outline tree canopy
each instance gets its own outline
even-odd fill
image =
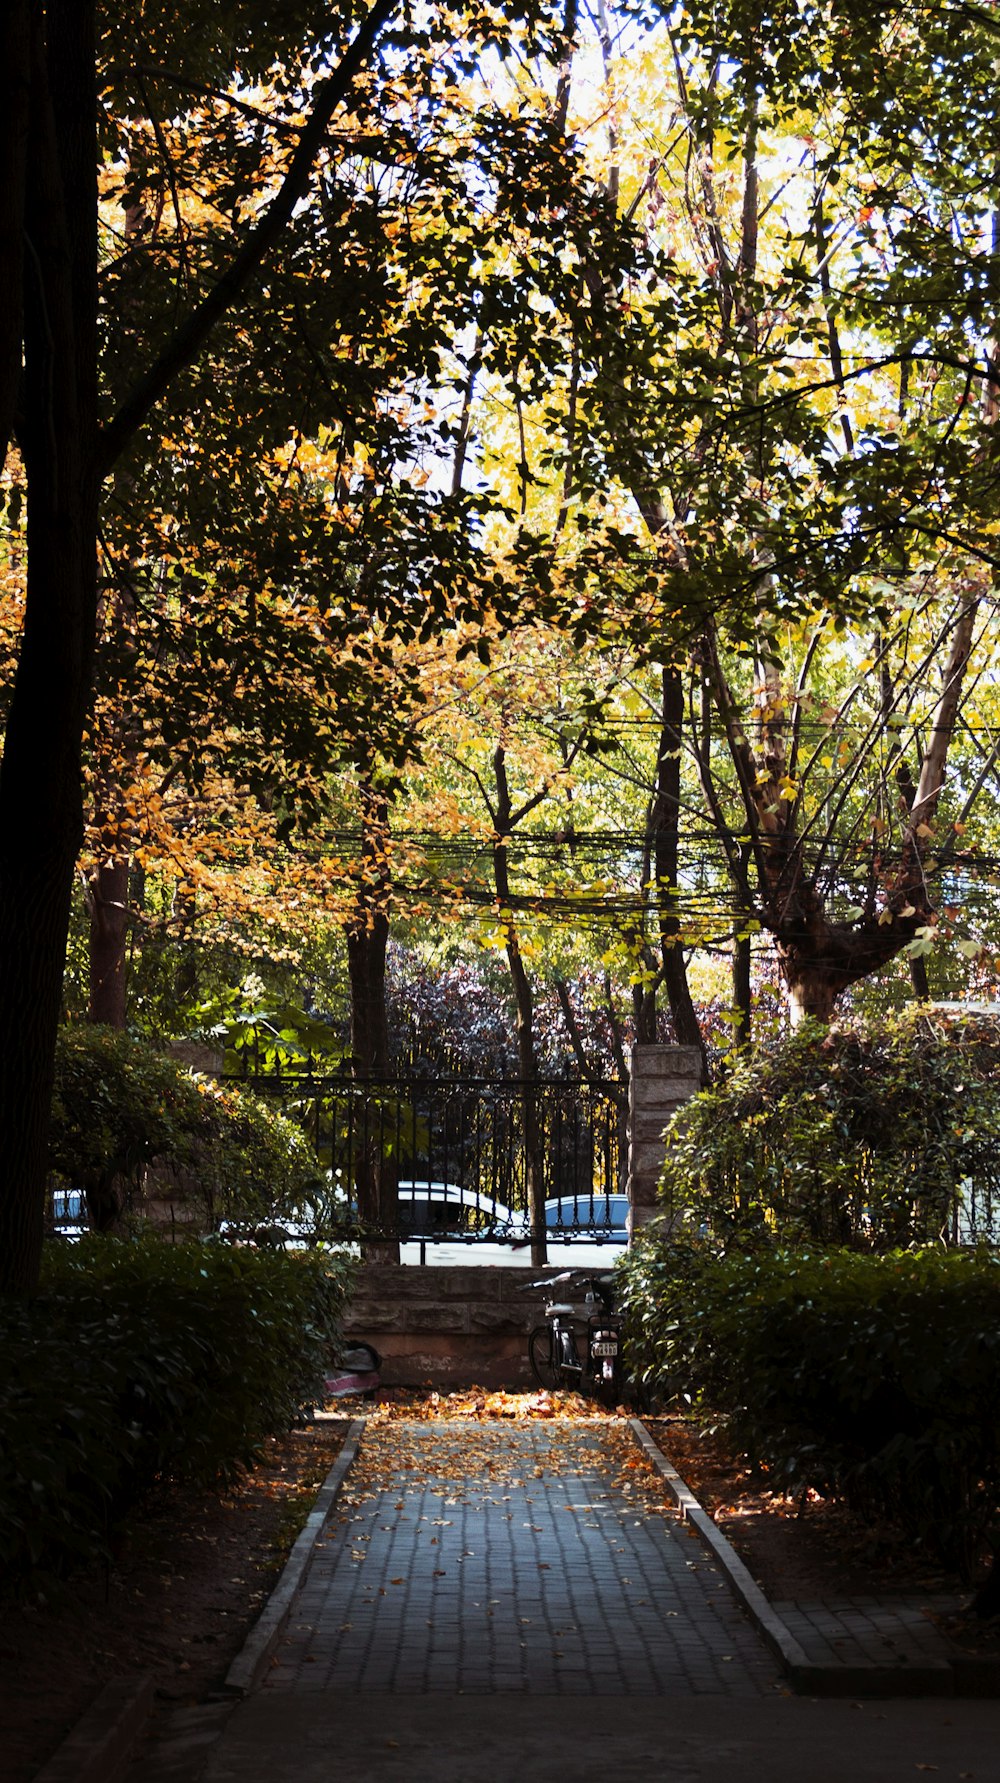
[[[522,1072],[540,999],[555,998],[579,1069],[584,1002],[606,1023],[607,1058],[662,1030],[712,1053],[721,1016],[738,1042],[778,982],[795,1010],[828,1017],[842,994],[903,962],[915,994],[994,983],[998,724],[995,688],[1000,253],[995,20],[963,4],[766,4],[464,6],[149,6],[10,0],[3,22],[0,416],[5,443],[0,645],[8,668],[0,792],[0,1287],[25,1292],[37,1268],[55,1037],[62,1005],[110,1022],[187,1028],[240,1001],[297,1000],[310,1020],[351,992],[355,1068],[383,1059],[389,937],[442,966],[495,951],[511,972]]]

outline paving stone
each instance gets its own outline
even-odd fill
[[[320,1689],[620,1695],[719,1692],[759,1696],[779,1686],[778,1668],[757,1634],[706,1563],[686,1527],[660,1515],[636,1514],[622,1483],[620,1459],[601,1426],[560,1421],[543,1426],[475,1426],[415,1422],[370,1428],[360,1457],[303,1585],[301,1599],[264,1687],[277,1692]],[[398,1465],[401,1445],[409,1460]]]

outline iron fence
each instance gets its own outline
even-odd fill
[[[534,1144],[546,1202],[562,1201],[573,1207],[573,1225],[583,1228],[608,1224],[607,1198],[623,1194],[627,1167],[627,1091],[620,1082],[582,1083],[558,1079],[530,1082],[476,1078],[371,1077],[366,1079],[286,1074],[243,1075],[238,1081],[260,1093],[277,1098],[303,1124],[333,1182],[352,1203],[358,1200],[359,1178],[376,1163],[410,1194],[420,1187],[461,1190],[467,1228],[487,1235],[496,1210],[522,1224],[529,1223],[529,1140]],[[403,1230],[413,1229],[403,1213]]]

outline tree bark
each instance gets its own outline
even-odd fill
[[[663,973],[676,1039],[680,1046],[697,1048],[701,1062],[701,1083],[706,1086],[710,1079],[706,1048],[689,989],[678,906],[679,842],[682,731],[684,714],[684,685],[681,671],[673,665],[663,667],[661,682],[661,723],[655,789],[651,813],[654,865]]]
[[[734,1034],[735,1044],[741,1049],[749,1049],[752,1036],[751,942],[749,936],[736,934],[733,941],[732,979],[734,1008],[740,1018]]]
[[[513,813],[503,744],[494,751],[494,770],[497,788],[496,831],[493,847],[494,880],[506,942],[506,953],[514,998],[516,1037],[520,1079],[528,1208],[531,1227],[531,1265],[542,1268],[547,1260],[545,1213],[544,1154],[538,1108],[538,1073],[534,1034],[534,1005],[531,984],[527,974],[512,913],[509,874],[508,841]]]
[[[28,0],[7,0],[0,19],[0,239],[0,463],[5,462],[21,388],[22,367],[23,277],[25,219],[25,177],[28,151],[31,81],[31,32]]]
[[[89,937],[89,1021],[122,1031],[126,1028],[129,864],[126,858],[117,857],[99,864],[92,873],[88,883],[88,898],[90,910]]]
[[[388,806],[386,796],[366,776],[361,787],[362,845],[361,880],[354,913],[346,934],[351,1005],[351,1038],[352,1074],[360,1081],[375,1082],[375,1095],[384,1094],[377,1084],[389,1071],[389,1036],[386,997],[386,968],[392,879],[388,855]],[[360,1225],[374,1235],[363,1241],[364,1254],[375,1262],[398,1262],[398,1158],[384,1154],[380,1121],[355,1160]]]
[[[74,867],[82,836],[80,753],[91,671],[96,609],[97,486],[93,468],[96,425],[96,167],[93,6],[85,0],[51,0],[44,17],[34,12],[31,71],[31,118],[27,175],[22,446],[28,481],[27,525],[28,571],[26,618],[0,772],[0,1126],[4,1144],[4,1180],[0,1211],[0,1292],[25,1295],[35,1286],[41,1251],[50,1103]]]
[[[0,774],[0,1126],[5,1161],[0,1207],[0,1292],[27,1295],[36,1283],[41,1253],[49,1109],[74,868],[82,837],[81,754],[96,631],[96,547],[99,485],[175,377],[193,362],[216,322],[234,305],[302,200],[331,118],[367,62],[395,0],[376,0],[332,74],[320,84],[281,185],[227,270],[175,335],[100,437],[97,424],[97,147],[95,0],[5,0],[0,19],[0,299],[0,435],[5,446],[16,407],[28,486],[28,574],[26,615]]]

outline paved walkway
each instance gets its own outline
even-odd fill
[[[778,1668],[700,1543],[663,1503],[663,1489],[626,1429],[565,1421],[544,1425],[392,1424],[369,1428],[360,1455],[323,1535],[265,1686],[273,1691],[510,1692],[619,1696],[681,1693],[753,1696],[779,1687]]]
[[[674,1514],[661,1480],[624,1426],[562,1422],[534,1425],[373,1424],[325,1526],[262,1685],[234,1709],[223,1703],[179,1711],[137,1757],[126,1783],[320,1783],[364,1777],[366,1783],[607,1783],[804,1783],[907,1783],[919,1771],[989,1783],[997,1776],[995,1703],[815,1701],[791,1698],[772,1658],[698,1538]],[[786,1606],[804,1635],[838,1656],[860,1608],[846,1603],[828,1614],[817,1606]],[[892,1636],[860,1606],[864,1638]]]
[[[773,1608],[790,1633],[800,1642],[811,1660],[828,1667],[865,1664],[897,1669],[947,1665],[947,1648],[929,1612],[937,1610],[944,1616],[956,1612],[962,1600],[951,1593],[918,1597],[899,1596],[887,1601],[867,1596],[844,1599],[827,1599],[821,1602],[774,1601]]]

